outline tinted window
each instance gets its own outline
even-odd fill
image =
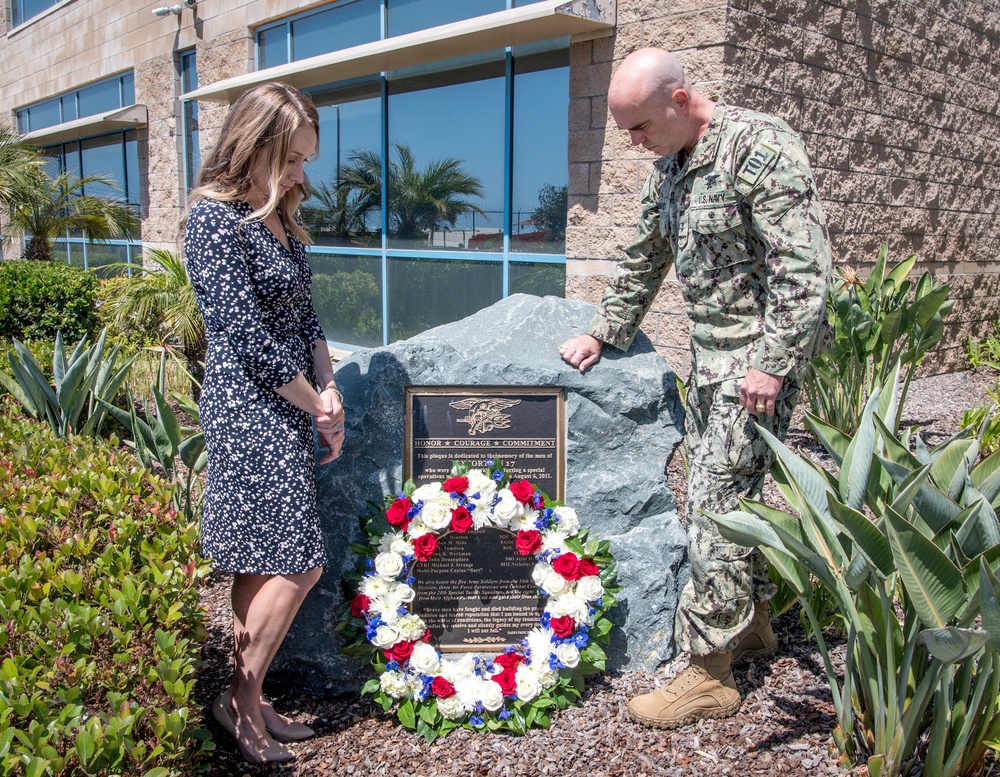
[[[388,35],[391,37],[492,13],[505,10],[506,6],[505,0],[387,0]]]
[[[258,34],[258,69],[264,69],[288,63],[288,24],[283,24],[278,26],[260,30]]]
[[[379,40],[380,36],[380,0],[348,0],[319,13],[292,21],[293,59],[298,60]]]
[[[79,111],[81,116],[88,116],[114,110],[122,106],[119,78],[114,80],[100,82],[79,90],[78,94],[79,102]]]

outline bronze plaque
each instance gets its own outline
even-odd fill
[[[405,392],[404,478],[412,478],[418,485],[447,479],[453,461],[468,461],[475,468],[485,468],[485,459],[490,458],[502,463],[511,480],[528,479],[552,499],[564,500],[565,436],[564,391],[558,387],[408,387]]]
[[[413,568],[415,597],[412,610],[423,619],[442,652],[499,652],[509,645],[519,643],[539,622],[543,609],[543,600],[530,575],[536,561],[533,555],[522,556],[516,549],[514,533],[493,526],[463,533],[449,532],[439,538],[436,553],[426,562],[415,564]]]

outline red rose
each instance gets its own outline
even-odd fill
[[[406,640],[401,640],[385,651],[386,655],[390,660],[394,660],[402,662],[409,658],[413,654],[414,642]]]
[[[516,500],[523,504],[528,504],[534,493],[534,489],[530,482],[526,480],[521,480],[510,484],[509,488]]]
[[[432,640],[432,635],[429,629],[425,629],[425,631],[419,639],[422,642],[428,643]]]
[[[504,696],[513,696],[516,692],[516,669],[503,670],[500,674],[493,675],[491,679],[499,685]]]
[[[553,567],[556,572],[568,580],[577,580],[581,577],[580,572],[580,561],[574,553],[570,552],[566,552],[559,556],[553,563]]]
[[[473,523],[471,514],[465,507],[460,505],[452,510],[451,529],[457,532],[465,532],[472,528]]]
[[[436,550],[437,544],[437,539],[435,535],[431,533],[427,533],[418,537],[411,542],[414,548],[414,554],[418,561],[422,562],[426,562],[432,557]]]
[[[589,559],[581,559],[580,562],[579,571],[580,577],[593,576],[597,576],[600,572],[599,568],[593,560]]]
[[[359,594],[351,601],[350,610],[353,617],[363,617],[368,611],[370,604],[370,599],[367,595]]]
[[[524,656],[519,653],[512,652],[510,653],[503,653],[494,659],[493,663],[503,667],[504,670],[514,671],[519,664],[525,661]]]
[[[443,491],[450,493],[455,493],[462,494],[467,490],[469,481],[467,477],[452,477],[445,481],[442,486]]]
[[[413,505],[409,498],[397,498],[386,511],[386,515],[388,522],[393,526],[405,530],[410,521],[408,514]]]
[[[455,694],[456,691],[452,684],[445,678],[441,676],[436,676],[431,683],[431,690],[434,695],[439,698],[447,698]]]
[[[528,555],[536,553],[542,547],[542,538],[539,531],[533,529],[531,530],[522,530],[517,533],[515,544],[516,548],[521,555]]]
[[[550,624],[553,631],[558,638],[565,638],[571,636],[575,629],[576,625],[574,619],[568,615],[550,619]]]

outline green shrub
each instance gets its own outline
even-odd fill
[[[197,771],[199,752],[209,747],[206,731],[199,730],[191,696],[204,620],[196,584],[208,571],[195,550],[197,527],[174,512],[170,486],[137,465],[133,457],[102,441],[76,437],[57,439],[48,429],[33,421],[14,419],[0,408],[0,534],[5,550],[0,559],[0,703],[0,773],[34,775],[182,775]]]
[[[96,300],[99,288],[99,279],[91,273],[70,265],[46,262],[2,261],[0,265],[0,337],[7,339],[18,338],[54,339],[56,332],[61,330],[67,339],[76,340],[98,327]]]

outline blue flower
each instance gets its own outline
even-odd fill
[[[483,719],[476,715],[472,715],[469,719],[470,724],[475,727],[483,726]]]
[[[503,481],[504,473],[498,470],[493,473],[492,478],[497,482]]]
[[[424,503],[422,500],[418,500],[407,512],[407,517],[411,519],[415,518],[423,508]]]
[[[535,520],[534,525],[536,529],[540,530],[544,530],[547,526],[546,521],[544,517],[540,517]]]
[[[550,613],[546,612],[541,616],[541,624],[543,628],[549,628],[551,621],[551,617]]]
[[[405,581],[407,585],[412,586],[415,582],[415,577],[411,576],[407,577]]]
[[[482,714],[484,709],[483,704],[481,701],[477,701],[474,708],[476,713],[481,715]]]
[[[555,654],[550,654],[548,663],[551,669],[559,670],[565,668],[565,665],[559,660]]]
[[[401,557],[404,563],[404,565],[410,563],[414,560],[414,556],[412,554],[408,554]]]
[[[491,675],[494,673],[494,664],[492,660],[487,660],[484,664],[487,672]]]
[[[510,713],[506,707],[502,707],[497,717],[501,720],[505,720],[510,717]]]
[[[573,638],[573,641],[576,646],[581,649],[587,646],[589,640],[586,632],[581,629]]]
[[[394,671],[399,670],[400,666],[398,662],[394,660],[390,660],[386,665],[386,671]]]
[[[484,464],[487,467],[493,467],[495,463],[495,459],[489,457],[485,459]]]
[[[366,557],[366,568],[370,570],[374,568],[374,560],[370,557]]]

